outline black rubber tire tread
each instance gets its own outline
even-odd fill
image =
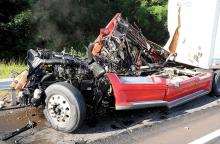
[[[220,70],[216,70],[218,71],[215,71],[213,80],[212,89],[215,96],[220,96],[220,91],[218,91],[218,87],[220,87],[220,82],[219,84],[220,80]]]
[[[78,129],[82,124],[85,118],[86,114],[86,107],[84,98],[78,89],[71,85],[71,84],[64,82],[59,82],[49,86],[45,91],[46,96],[47,96],[45,101],[46,105],[44,110],[44,114],[47,119],[53,128],[64,132],[72,132]],[[76,107],[76,113],[77,117],[74,117],[74,119],[68,126],[64,128],[62,126],[62,128],[55,124],[51,118],[50,114],[49,114],[47,109],[47,105],[49,98],[50,97],[55,94],[61,94],[61,95],[66,97],[70,103],[71,105]]]

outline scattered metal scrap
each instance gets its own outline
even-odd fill
[[[29,121],[24,127],[17,129],[16,130],[5,135],[2,139],[4,141],[5,141],[23,132],[27,130],[35,127],[36,125],[37,124],[33,121]]]

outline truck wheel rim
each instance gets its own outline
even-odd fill
[[[54,95],[50,97],[48,101],[48,107],[47,105],[48,111],[49,112],[51,119],[56,123],[60,125],[58,126],[62,126],[61,127],[67,124],[70,119],[71,110],[70,108],[70,104],[68,100],[64,96],[60,95]]]

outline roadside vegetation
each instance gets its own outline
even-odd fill
[[[26,69],[26,65],[21,61],[17,61],[17,62],[14,60],[12,60],[8,62],[4,61],[0,61],[0,79],[7,78],[8,78],[14,75],[13,73],[19,73]]]
[[[4,59],[8,61],[12,57],[16,59],[24,59],[26,55],[26,51],[31,48],[44,48],[62,51],[64,48],[68,51],[74,50],[78,53],[85,54],[86,48],[90,42],[94,41],[99,33],[99,29],[104,27],[116,13],[121,12],[124,18],[126,16],[131,23],[135,22],[141,29],[146,37],[150,40],[162,45],[168,40],[167,23],[167,0],[100,0],[41,0],[0,0],[0,60]]]

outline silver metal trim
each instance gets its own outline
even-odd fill
[[[170,102],[168,102],[168,107],[171,108],[175,107],[181,104],[183,104],[187,102],[202,96],[209,93],[210,92],[205,90],[201,90],[199,91],[198,91],[194,93],[188,95],[175,100]]]
[[[185,96],[170,102],[165,101],[161,100],[149,101],[133,102],[128,103],[132,105],[128,106],[116,106],[116,110],[124,110],[139,109],[146,108],[157,107],[161,107],[166,106],[164,107],[172,108],[185,103],[192,100],[202,96],[209,93],[210,92],[205,90],[202,90],[198,91],[189,95],[187,95]]]
[[[165,101],[159,100],[155,100],[157,101],[150,101],[136,102],[132,102],[128,103],[132,105],[130,106],[116,106],[116,110],[125,110],[136,109],[147,108],[156,107],[167,106],[167,102]]]
[[[130,77],[120,76],[119,78],[122,83],[131,84],[153,84],[153,82],[151,78],[147,77]]]

